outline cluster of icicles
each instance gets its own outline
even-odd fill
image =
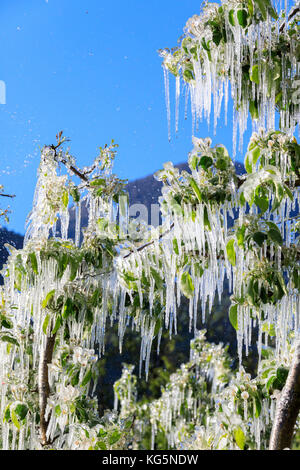
[[[226,355],[222,344],[216,345],[207,342],[205,336],[205,330],[196,331],[195,338],[191,341],[190,360],[187,364],[182,364],[180,368],[170,376],[169,383],[162,389],[160,398],[149,403],[139,404],[136,400],[136,392],[132,366],[124,367],[121,379],[117,383],[118,396],[115,395],[115,410],[119,410],[119,415],[125,418],[135,414],[133,448],[138,450],[140,442],[150,424],[151,430],[151,448],[154,449],[157,437],[163,433],[167,440],[169,448],[189,450],[201,449],[226,450],[236,450],[238,447],[232,433],[233,430],[238,428],[255,442],[256,449],[265,448],[267,444],[267,435],[265,431],[269,429],[275,414],[275,400],[263,399],[261,403],[261,411],[259,416],[248,416],[248,400],[253,400],[246,391],[257,390],[256,382],[242,368],[237,376],[233,375],[228,366]],[[235,401],[238,388],[244,390],[245,395],[244,406],[244,416],[238,413],[238,409]],[[194,431],[190,433],[192,424]]]
[[[71,387],[68,376],[64,374],[60,361],[60,355],[66,350],[73,358],[73,363],[78,365],[78,381],[81,382],[91,364],[97,360],[94,350],[96,343],[99,348],[99,354],[104,351],[104,336],[108,309],[107,303],[115,288],[115,274],[102,276],[81,278],[78,272],[78,279],[73,285],[70,281],[70,265],[66,268],[62,277],[58,277],[58,263],[53,257],[43,258],[40,253],[50,235],[56,233],[57,221],[59,217],[61,238],[68,246],[74,249],[80,244],[81,220],[81,203],[76,206],[75,238],[76,242],[68,241],[69,213],[61,199],[66,177],[57,176],[57,165],[53,158],[47,158],[51,149],[45,148],[43,153],[33,207],[29,220],[24,249],[19,251],[9,246],[11,253],[6,269],[3,297],[7,300],[5,310],[13,325],[8,331],[9,336],[18,342],[18,346],[0,341],[0,371],[1,393],[0,414],[3,418],[9,412],[12,419],[6,419],[0,424],[1,432],[0,440],[2,449],[41,449],[41,441],[39,425],[36,421],[36,412],[32,409],[39,409],[37,389],[42,386],[41,369],[44,357],[47,339],[51,334],[52,323],[45,318],[50,315],[48,309],[43,307],[43,303],[49,292],[55,291],[54,299],[60,296],[72,297],[78,288],[83,295],[88,295],[95,285],[102,290],[101,307],[94,308],[94,323],[88,336],[84,329],[85,308],[78,314],[78,321],[71,315],[67,320],[70,337],[68,343],[65,342],[62,328],[55,334],[60,346],[55,350],[51,364],[48,368],[51,393],[46,410],[45,418],[49,420],[47,431],[47,438],[58,449],[72,446],[73,429],[76,419],[74,412],[74,400],[80,395],[88,393],[89,382],[85,387]],[[90,209],[87,231],[91,236],[95,231],[96,222],[101,216],[110,216],[111,206],[89,196],[86,203]],[[24,271],[29,255],[34,252],[37,264],[36,269],[37,274],[30,279]],[[27,405],[28,401],[32,402],[32,408],[27,411],[25,424],[21,423],[20,417],[15,411],[18,406]],[[69,436],[63,434],[68,425]],[[95,416],[97,416],[97,402],[95,402]],[[59,439],[53,438],[59,434]]]
[[[198,204],[196,215],[192,216],[187,206],[184,216],[172,215],[172,221],[167,219],[166,224],[173,224],[170,233],[143,250],[134,252],[125,258],[119,256],[116,261],[116,269],[103,276],[87,276],[78,281],[82,293],[87,294],[96,286],[101,287],[102,295],[102,306],[94,311],[94,322],[90,335],[84,335],[83,322],[72,317],[67,320],[70,334],[70,343],[91,350],[98,342],[100,354],[104,352],[106,323],[108,312],[107,303],[110,299],[115,298],[111,321],[118,320],[121,349],[126,328],[130,326],[140,332],[142,339],[140,369],[144,360],[147,376],[148,374],[150,355],[157,320],[153,314],[153,305],[157,291],[151,269],[155,269],[164,282],[164,289],[157,293],[164,308],[164,322],[158,336],[160,338],[163,327],[169,328],[171,333],[176,331],[177,313],[181,300],[180,280],[182,273],[179,267],[183,255],[188,253],[191,267],[190,273],[195,290],[190,300],[190,327],[196,329],[198,305],[200,301],[203,322],[208,308],[210,312],[217,292],[220,301],[225,280],[227,276],[230,291],[239,296],[243,275],[252,269],[253,261],[251,254],[238,249],[236,256],[236,265],[233,269],[226,257],[220,257],[220,253],[226,253],[226,244],[231,234],[228,225],[228,216],[234,219],[234,212],[239,204],[234,198],[232,203],[227,203],[218,209],[206,206],[211,231],[204,228],[204,204]],[[68,266],[60,280],[57,275],[57,262],[52,258],[42,261],[39,254],[42,226],[44,231],[46,223],[39,217],[31,225],[31,234],[27,239],[27,249],[20,253],[25,266],[28,253],[35,247],[38,274],[31,282],[27,277],[23,277],[20,291],[15,289],[17,249],[11,254],[4,289],[5,298],[10,299],[11,317],[14,325],[12,331],[20,346],[11,345],[8,352],[7,343],[1,342],[0,378],[2,387],[0,412],[2,417],[13,396],[15,401],[10,410],[26,400],[26,384],[33,370],[38,370],[43,357],[47,335],[42,331],[47,311],[41,306],[49,291],[55,290],[57,294],[72,295],[73,284],[69,282],[70,272]],[[277,358],[284,353],[290,332],[299,332],[299,297],[288,284],[289,294],[275,305],[268,304],[263,308],[267,321],[275,325]],[[14,449],[35,448],[39,447],[39,433],[33,415],[29,412],[25,424],[19,431],[13,422],[7,421],[1,424],[2,436],[2,447]],[[137,280],[141,306],[144,294],[141,281],[143,271],[151,283],[147,297],[149,310],[141,312],[133,318],[129,317],[125,303],[126,295],[132,296],[132,292],[124,285],[120,272],[131,272]],[[251,318],[249,307],[239,305],[238,316],[239,329],[237,333],[240,361],[244,344],[247,352],[251,342],[251,332],[257,323],[259,328],[258,348],[260,356],[263,342],[263,332],[261,320]],[[278,222],[287,246],[295,242],[294,225],[291,214],[300,204],[300,191],[295,189],[293,203],[286,199],[272,216],[274,223]],[[48,405],[48,413],[62,395],[76,393],[76,389],[67,391],[61,390],[65,385],[59,370],[55,368],[55,355],[50,374],[52,395]],[[52,413],[48,429],[48,436],[51,440],[59,429],[65,429],[66,423],[72,424],[74,416],[62,398],[65,407],[59,417]],[[104,206],[90,198],[90,216],[87,231],[95,231],[95,220],[103,216]],[[280,270],[280,248],[274,248],[271,254]],[[175,401],[171,398],[173,409],[178,411],[181,400],[179,393]],[[44,207],[40,195],[42,185],[38,184],[36,203]],[[248,215],[240,206],[239,219],[241,225]],[[53,228],[50,221],[43,234],[45,240]],[[171,446],[175,443],[175,433],[168,427]],[[24,351],[32,344],[32,363]],[[195,265],[203,262],[203,272],[200,277]],[[58,330],[59,344],[64,345],[63,333]],[[164,408],[166,423],[170,418],[169,407]],[[178,254],[174,252],[173,238],[178,240]],[[60,437],[54,446],[62,446],[65,438]],[[80,378],[86,371],[86,363],[80,368]],[[62,230],[66,240],[68,231],[67,224]],[[39,386],[37,376],[33,386]],[[265,332],[265,345],[269,337]],[[33,214],[40,209],[34,207]],[[49,325],[46,334],[50,335]],[[262,256],[266,247],[262,247]],[[80,228],[80,221],[75,225]],[[252,207],[250,214],[255,213]]]
[[[209,19],[205,9],[210,9],[216,15],[218,4],[208,4],[204,7],[204,12],[196,20],[199,30],[195,27],[190,35],[188,24],[186,36],[192,39],[189,49],[198,48],[198,58],[195,58],[195,53],[189,52],[187,61],[192,64],[194,72],[194,79],[187,81],[184,76],[185,66],[177,62],[168,51],[162,51],[166,102],[169,140],[171,139],[171,114],[170,81],[169,74],[176,68],[175,105],[175,131],[178,132],[180,96],[183,90],[185,95],[185,118],[187,114],[188,101],[190,97],[192,120],[192,135],[200,123],[204,117],[209,125],[213,108],[214,124],[214,133],[221,115],[224,100],[224,121],[227,126],[228,99],[231,92],[233,115],[233,155],[235,156],[237,148],[237,140],[239,135],[239,150],[243,151],[243,137],[247,128],[249,112],[249,101],[259,101],[258,117],[252,120],[252,130],[255,131],[261,127],[267,130],[275,129],[276,99],[274,85],[270,92],[266,69],[274,70],[271,55],[272,48],[279,37],[279,28],[282,24],[282,20],[275,21],[269,16],[264,22],[249,25],[245,30],[239,25],[237,19],[235,26],[230,23],[228,13],[230,9],[236,9],[236,4],[225,1],[221,3],[225,9],[225,27],[227,38],[226,44],[217,46],[213,43],[211,30],[202,26]],[[290,44],[290,53],[282,57],[282,78],[281,87],[283,103],[287,103],[290,86],[296,86],[300,70],[294,54],[299,40],[288,37]],[[292,135],[299,119],[299,106],[287,106],[280,113],[281,130]],[[248,62],[250,58],[250,74],[253,66],[257,64],[261,65],[266,61],[266,65],[262,65],[258,83],[252,83],[252,90],[246,93],[243,84],[243,64]],[[203,40],[210,44],[210,53],[205,49],[202,44]],[[267,50],[269,54],[269,59],[263,58],[263,51]],[[254,57],[254,51],[257,51],[257,57]]]
[[[206,391],[206,383],[211,382],[212,395],[219,396],[224,386],[223,378],[226,372],[225,359],[224,353],[222,345],[215,346],[206,342],[205,337],[205,331],[197,331],[194,339],[191,343],[191,353],[190,362],[186,364],[182,364],[180,369],[175,373],[171,375],[170,380],[159,399],[152,402],[149,406],[149,412],[152,431],[152,442],[151,447],[154,449],[156,435],[160,429],[164,430],[170,448],[176,447],[182,440],[189,423],[202,422],[207,412],[206,406],[209,407],[212,403],[212,399]],[[195,393],[193,382],[190,377],[196,377],[198,391]],[[182,408],[186,410],[182,414]]]
[[[255,443],[255,449],[259,450],[267,447],[268,441],[268,432],[269,431],[275,416],[275,399],[263,399],[261,405],[261,411],[259,417],[255,416],[247,416],[247,409],[249,397],[244,400],[244,417],[237,412],[237,406],[234,402],[237,388],[240,387],[246,389],[257,386],[250,379],[249,375],[241,371],[231,382],[216,395],[214,395],[216,410],[210,415],[206,415],[205,424],[200,423],[196,425],[192,435],[187,434],[185,438],[181,436],[177,443],[177,448],[187,450],[238,450],[238,445],[232,435],[232,430],[238,429]]]

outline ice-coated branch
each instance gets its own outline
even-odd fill
[[[68,165],[66,160],[64,159],[60,159],[59,162],[66,166],[71,171],[84,182],[87,183],[89,183],[89,179],[78,169],[72,165]],[[61,144],[67,140],[65,140],[55,146],[53,145],[49,146],[54,150],[55,154],[55,160],[57,157],[57,150]]]
[[[134,251],[132,251],[123,257],[123,259],[126,259],[136,252],[140,252],[147,248],[148,247],[153,245],[154,244],[154,240],[151,241],[139,247]],[[159,236],[159,240],[163,239],[165,236],[169,234],[174,227],[174,223],[173,222],[170,226],[170,228],[164,232]]]
[[[285,386],[282,391],[280,398],[278,399],[275,418],[273,425],[269,447],[270,450],[282,450],[286,448],[291,448],[295,425],[300,409],[300,339],[297,344],[293,361]]]
[[[48,372],[48,365],[51,364],[55,342],[56,335],[47,337],[46,342],[45,349],[41,357],[39,367],[39,378],[38,385],[39,395],[40,417],[40,428],[41,442],[43,446],[50,444],[47,438],[47,430],[49,422],[49,419],[46,419],[46,411],[47,403],[50,393],[49,379]]]
[[[284,21],[281,25],[279,29],[280,32],[283,32],[286,25],[286,23],[291,21],[295,15],[299,12],[300,12],[300,5],[299,7],[298,5],[293,8],[288,17],[287,22],[286,21]]]

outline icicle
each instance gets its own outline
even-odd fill
[[[171,120],[170,101],[169,82],[169,72],[167,68],[165,67],[163,67],[164,74],[165,88],[165,98],[167,111],[168,131],[168,136],[169,142],[171,139]]]

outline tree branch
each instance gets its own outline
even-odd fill
[[[10,198],[14,198],[17,196],[13,195],[0,193],[0,196]]]
[[[291,12],[288,17],[287,21],[284,21],[281,25],[279,29],[279,32],[282,33],[287,23],[300,11],[300,7],[298,6],[296,6]]]
[[[39,369],[39,376],[38,385],[39,395],[40,417],[40,428],[41,442],[43,446],[50,444],[47,438],[47,430],[49,422],[49,418],[47,421],[45,416],[46,412],[47,403],[50,393],[49,379],[48,372],[48,365],[51,364],[55,342],[56,335],[47,337],[45,349],[40,360]]]
[[[298,341],[292,365],[290,369],[286,384],[282,391],[277,403],[275,419],[273,425],[269,447],[270,450],[282,450],[286,448],[291,448],[295,425],[300,409],[300,341]]]
[[[77,176],[83,181],[86,183],[89,183],[89,179],[82,172],[72,165],[68,165],[67,161],[65,159],[61,159],[57,160],[57,150],[63,143],[67,141],[68,140],[65,140],[56,145],[57,146],[51,145],[50,144],[50,148],[55,151],[55,158],[58,163],[62,163],[63,164],[68,168]]]
[[[137,248],[136,250],[132,251],[123,257],[123,259],[126,259],[136,252],[138,252],[142,251],[146,248],[154,244],[155,240],[152,240],[152,241],[145,244]],[[173,222],[168,230],[167,230],[159,236],[159,240],[160,240],[165,236],[171,232],[171,231],[174,227],[174,223]]]

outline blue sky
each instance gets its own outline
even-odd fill
[[[99,0],[0,0],[0,80],[5,81],[7,89],[7,103],[0,106],[0,183],[4,184],[6,191],[17,195],[11,206],[12,212],[9,228],[24,234],[25,218],[31,207],[39,159],[39,147],[54,142],[57,131],[62,130],[72,140],[71,151],[77,157],[79,166],[89,164],[97,154],[98,147],[113,139],[120,145],[115,171],[120,177],[132,180],[154,172],[160,168],[165,161],[181,162],[185,160],[191,147],[192,124],[190,114],[186,122],[183,118],[183,99],[181,103],[181,116],[178,136],[174,136],[174,87],[172,82],[171,92],[173,125],[171,144],[168,139],[162,68],[157,52],[159,48],[175,46],[187,19],[200,11],[200,0],[111,0],[110,2]],[[232,126],[225,127],[221,122],[214,142],[223,142],[231,150]],[[198,136],[212,136],[213,132],[205,123],[199,127]]]

